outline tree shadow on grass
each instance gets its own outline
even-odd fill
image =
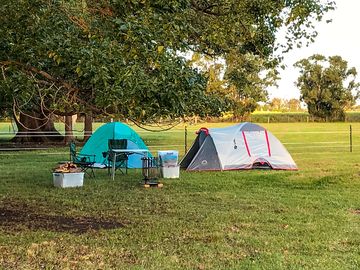
[[[113,220],[108,220],[92,217],[69,217],[57,215],[53,215],[42,213],[37,213],[35,208],[23,202],[6,201],[0,204],[0,230],[8,232],[16,232],[28,230],[35,231],[43,230],[57,232],[64,232],[77,234],[81,234],[94,231],[113,229],[124,227],[124,224]]]

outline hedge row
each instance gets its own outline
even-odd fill
[[[330,120],[318,119],[311,116],[307,113],[253,113],[245,119],[243,120],[248,121],[262,123],[271,123],[292,122],[333,122]],[[360,112],[346,112],[345,122],[360,122]]]

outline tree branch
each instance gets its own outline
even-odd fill
[[[98,108],[97,107],[90,104],[86,101],[78,97],[78,96],[75,94],[80,92],[80,89],[77,88],[73,86],[69,83],[61,79],[55,77],[44,71],[38,69],[32,66],[16,61],[0,61],[0,65],[3,66],[12,66],[10,65],[18,66],[24,69],[29,72],[33,72],[38,74],[48,80],[61,85],[69,91],[68,96],[72,95],[72,99],[73,98],[78,102],[83,105],[84,105],[92,110],[93,112],[101,114],[109,115],[111,114],[109,114],[103,110]],[[54,111],[55,114],[65,116],[69,114],[67,113],[62,113],[59,111]],[[45,84],[49,84],[49,83],[43,80],[39,80],[39,83]],[[70,113],[74,114],[74,110]]]
[[[206,6],[202,7],[198,5],[195,0],[191,0],[191,5],[195,11],[202,12],[208,15],[217,16],[225,16],[231,13],[229,12],[231,11],[223,12],[216,12],[212,11],[212,9],[218,7],[218,8],[221,7],[219,4],[209,4]]]
[[[75,93],[79,91],[79,90],[63,80],[54,77],[48,73],[44,71],[38,69],[32,66],[16,61],[2,61],[1,60],[0,65],[7,66],[13,65],[22,67],[23,68],[28,71],[30,71],[36,73],[53,82],[62,84],[64,87],[70,91]]]

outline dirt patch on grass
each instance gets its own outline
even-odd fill
[[[92,231],[98,231],[102,229],[112,229],[124,227],[124,224],[113,220],[108,220],[92,217],[72,217],[46,214],[37,212],[35,207],[32,207],[24,203],[14,202],[0,202],[0,229],[9,232],[15,232],[27,230],[37,231],[42,230],[58,232],[66,232],[70,233],[81,234]]]

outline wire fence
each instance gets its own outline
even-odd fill
[[[358,138],[360,138],[360,130],[353,129],[351,124],[341,129],[336,130],[308,131],[292,131],[270,130],[283,144],[291,154],[313,153],[336,152],[353,152],[359,150],[360,146]],[[158,150],[177,150],[182,155],[190,148],[196,136],[194,130],[189,131],[186,127],[183,129],[177,129],[154,133],[154,132],[144,130],[136,131],[151,151],[155,153]],[[20,138],[30,136],[37,138],[45,135],[40,132],[22,133],[11,130],[9,131],[0,131],[0,155],[3,155],[5,151],[24,150],[44,150],[54,147],[51,145],[47,145],[32,147],[28,144],[15,147],[12,146],[11,140],[15,135]],[[61,136],[70,136],[80,141],[84,138],[84,131],[73,130],[72,135],[65,134],[65,132],[60,132]],[[46,136],[50,137],[59,136],[58,132],[46,132]],[[60,150],[55,153],[46,153],[49,154],[63,154]],[[67,146],[64,144],[59,146]]]

